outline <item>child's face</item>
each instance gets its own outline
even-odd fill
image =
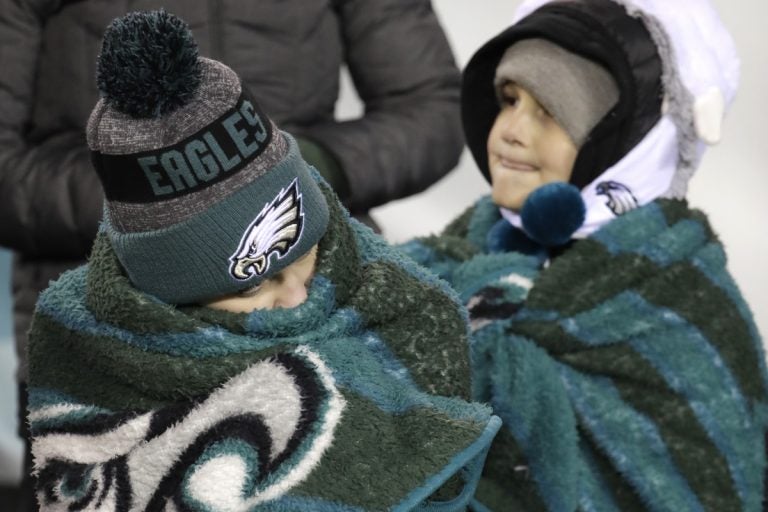
[[[208,307],[238,313],[247,313],[257,309],[292,308],[298,306],[307,299],[307,291],[314,273],[317,256],[317,244],[306,254],[283,269],[278,273],[265,280],[259,285],[236,294],[225,296],[203,304]]]
[[[542,185],[557,181],[568,182],[578,150],[568,135],[531,94],[515,83],[509,81],[501,90],[502,103],[501,109],[490,132],[487,143],[489,169],[492,183],[492,199],[497,205],[516,211],[520,210],[529,194]]]

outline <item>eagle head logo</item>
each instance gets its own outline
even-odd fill
[[[247,280],[256,275],[260,276],[265,274],[269,268],[271,254],[276,253],[278,259],[284,257],[297,242],[301,235],[303,224],[302,196],[299,192],[296,178],[287,189],[281,189],[277,196],[270,203],[266,204],[258,215],[245,231],[235,253],[229,258],[231,275],[236,279],[242,281]]]
[[[613,181],[600,182],[596,187],[596,193],[599,195],[604,195],[608,198],[606,204],[617,217],[638,207],[639,203],[629,188],[623,184]]]

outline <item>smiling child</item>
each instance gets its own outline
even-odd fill
[[[762,343],[749,310],[727,270],[725,252],[703,213],[688,207],[684,192],[707,143],[713,141],[738,82],[738,59],[731,39],[708,1],[662,2],[647,0],[527,0],[519,8],[516,23],[481,47],[466,66],[462,90],[463,121],[468,147],[492,190],[439,234],[405,244],[411,256],[451,282],[468,308],[472,327],[473,399],[490,403],[504,424],[492,447],[474,506],[476,510],[675,510],[762,510],[766,464],[765,434],[768,427],[768,381]]]

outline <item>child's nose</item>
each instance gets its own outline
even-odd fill
[[[307,288],[305,284],[302,280],[288,276],[280,285],[279,289],[275,295],[275,299],[274,308],[293,308],[303,303],[308,298]]]
[[[527,146],[530,141],[533,120],[531,109],[526,109],[524,105],[520,105],[519,107],[505,114],[503,122],[501,135],[504,141],[510,144],[517,144]]]

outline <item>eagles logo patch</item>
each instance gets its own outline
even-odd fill
[[[613,181],[600,182],[596,187],[596,193],[599,195],[604,195],[608,198],[606,204],[617,217],[638,207],[639,203],[629,188],[623,184]]]
[[[276,253],[278,259],[283,258],[298,241],[301,235],[303,224],[302,196],[299,192],[297,179],[295,179],[287,189],[282,189],[275,199],[270,203],[266,205],[246,230],[242,237],[237,250],[230,258],[230,273],[236,280],[247,280],[256,275],[260,276],[265,274],[269,268],[271,254]]]

